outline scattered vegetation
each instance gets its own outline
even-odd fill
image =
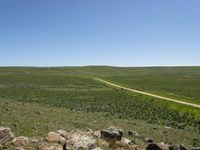
[[[29,104],[39,104],[43,107],[50,107],[57,108],[75,113],[82,112],[89,114],[104,113],[104,118],[112,116],[116,119],[133,120],[141,120],[154,125],[161,125],[171,127],[178,129],[184,129],[196,131],[200,131],[200,110],[178,104],[176,104],[137,94],[132,93],[119,89],[115,89],[93,80],[92,77],[97,76],[130,87],[135,87],[142,90],[158,93],[159,91],[167,95],[171,92],[175,93],[177,96],[183,94],[180,98],[185,97],[190,97],[190,101],[198,102],[199,96],[198,90],[199,82],[197,78],[200,74],[199,67],[191,69],[192,68],[177,68],[176,72],[174,68],[168,69],[160,69],[154,68],[150,69],[144,68],[142,69],[132,68],[88,67],[84,68],[0,68],[0,91],[1,111],[0,113],[6,115],[0,120],[2,125],[14,118],[7,118],[5,121],[5,116],[13,116],[9,113],[15,113],[5,106],[10,102],[14,103]],[[29,134],[30,130],[30,126],[26,123],[23,130],[27,130],[26,134]],[[182,87],[186,90],[181,91]],[[59,125],[55,122],[54,122],[56,126]],[[190,69],[190,73],[186,71]],[[183,79],[188,77],[188,80]],[[39,129],[44,131],[44,128]],[[28,113],[23,115],[27,116]],[[58,117],[57,119],[63,120]]]

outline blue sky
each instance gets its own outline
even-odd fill
[[[97,65],[132,66],[152,66],[175,65],[200,65],[200,0],[31,0],[0,0],[0,66],[74,66]]]

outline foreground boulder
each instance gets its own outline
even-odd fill
[[[21,137],[15,137],[12,142],[13,144],[13,145],[18,147],[19,146],[24,146],[29,144],[30,140],[29,138],[24,136],[19,136]]]
[[[102,138],[108,141],[114,141],[112,142],[119,141],[120,141],[123,135],[122,129],[112,126],[107,129],[103,130],[100,131],[101,135],[101,139]]]
[[[95,138],[90,134],[86,132],[83,132],[79,130],[75,130],[71,132],[70,133],[67,138],[69,140],[66,140],[66,149],[69,150],[73,149],[76,150],[74,149],[80,150],[78,149],[83,150],[91,150],[96,148],[97,146],[97,142]]]
[[[64,137],[66,139],[70,138],[69,137],[69,135],[70,133],[64,130],[58,130],[54,132],[60,134],[60,136]]]
[[[64,145],[66,140],[63,136],[62,138],[62,135],[58,133],[54,132],[49,132],[47,137],[47,141],[53,143],[58,143],[62,145]]]
[[[63,146],[57,143],[53,143],[44,142],[40,143],[39,148],[39,150],[63,150]]]
[[[98,146],[102,148],[103,149],[109,149],[126,150],[137,150],[137,148],[136,144],[132,141],[129,140],[125,138],[122,138],[123,134],[122,129],[121,129],[117,127],[112,126],[107,129],[103,130],[100,131],[101,136],[102,137],[98,138]],[[97,136],[95,137],[99,137],[98,132],[96,133],[93,134]]]
[[[91,134],[96,138],[101,138],[101,132],[99,131],[95,131]]]
[[[0,143],[11,141],[15,138],[14,137],[13,133],[12,133],[10,128],[6,127],[0,127]]]

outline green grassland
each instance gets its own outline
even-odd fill
[[[200,103],[200,67],[182,67],[154,68],[135,68],[99,67],[91,66],[89,67],[64,67],[52,68],[6,67],[0,68],[0,125],[9,126],[15,131],[17,135],[21,134],[31,136],[41,136],[49,131],[62,128],[67,129],[79,128],[84,129],[88,127],[95,129],[99,129],[104,128],[110,125],[116,125],[120,126],[126,130],[131,129],[135,130],[141,133],[142,137],[147,136],[151,136],[158,141],[170,142],[175,141],[179,143],[185,142],[188,146],[198,144],[200,132],[200,109],[194,108],[161,100],[138,94],[131,93],[120,89],[116,89],[94,80],[94,77],[102,78],[125,86],[158,94],[177,98],[181,100],[188,101],[196,103]],[[174,129],[165,129],[164,126],[169,126]],[[154,132],[153,128],[158,128]]]
[[[159,95],[161,95],[173,98],[198,104],[200,104],[200,75],[195,73],[198,73],[196,72],[187,72],[184,74],[179,74],[171,73],[155,74],[153,73],[149,75],[138,75],[120,76],[108,77],[107,80],[128,87]]]

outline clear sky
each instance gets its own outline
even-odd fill
[[[0,66],[68,66],[101,65],[127,66],[184,65],[200,65],[200,0],[0,0]]]

